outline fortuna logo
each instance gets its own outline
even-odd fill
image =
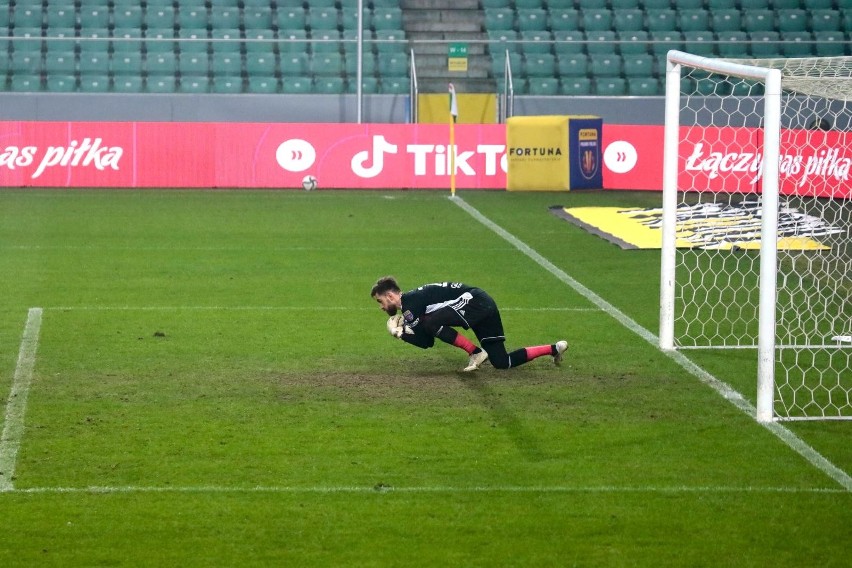
[[[562,149],[559,147],[517,147],[515,148],[510,148],[508,153],[510,156],[533,157],[537,157],[562,156]]]

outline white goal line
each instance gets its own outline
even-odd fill
[[[40,487],[13,489],[8,491],[25,494],[85,494],[162,493],[261,493],[284,494],[359,494],[382,493],[421,494],[437,493],[458,494],[490,493],[553,494],[563,493],[568,494],[721,494],[740,493],[773,494],[846,494],[844,489],[773,486],[624,486],[398,486],[378,484],[373,486],[222,486],[211,485],[193,486],[98,486],[76,487]]]
[[[58,311],[319,311],[378,311],[377,306],[243,306],[46,306],[43,310]],[[513,312],[518,311],[541,312],[598,312],[602,309],[595,307],[499,307],[500,311]]]

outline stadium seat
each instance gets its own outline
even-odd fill
[[[11,75],[10,84],[10,90],[16,92],[36,92],[42,90],[41,79],[39,75],[35,75],[15,73]]]
[[[141,93],[144,89],[144,82],[141,75],[123,75],[119,76],[113,76],[112,85],[112,92],[131,93]]]
[[[813,33],[815,44],[815,52],[817,56],[824,57],[830,57],[847,55],[846,50],[845,40],[843,32],[837,31],[816,31]]]
[[[707,0],[706,5],[707,9],[712,13],[721,10],[728,10],[737,9],[738,5],[737,4],[738,0]]]
[[[340,53],[342,46],[340,39],[340,33],[336,30],[317,30],[312,32],[311,37],[311,49],[313,53]]]
[[[704,0],[674,0],[675,7],[679,10],[689,10],[704,9]]]
[[[313,80],[309,77],[284,77],[281,81],[281,93],[298,94],[303,94],[310,93],[313,89]]]
[[[259,29],[254,29],[245,31],[245,52],[253,52],[274,53],[276,45],[274,32],[270,29],[263,30]]]
[[[15,28],[42,28],[44,19],[44,14],[41,7],[27,6],[27,2],[18,2],[12,13],[12,18]]]
[[[336,9],[331,9],[313,8],[308,12],[307,21],[307,25],[312,31],[317,30],[336,30],[338,25],[338,14]]]
[[[245,30],[271,30],[273,21],[272,12],[270,7],[267,5],[264,7],[246,7],[243,11],[243,23]]]
[[[280,53],[307,53],[309,44],[306,30],[279,30],[278,35],[278,49]]]
[[[731,88],[730,83],[723,79],[717,77],[707,76],[700,76],[695,78],[695,92],[700,95],[707,96],[722,96],[730,94]]]
[[[189,94],[202,94],[210,92],[210,81],[207,75],[203,75],[201,76],[181,76],[180,83],[179,92]]]
[[[373,11],[373,15],[371,19],[371,25],[374,30],[399,30],[403,29],[402,12],[400,8],[382,8]]]
[[[757,32],[748,34],[751,42],[750,47],[751,54],[755,57],[760,58],[766,58],[777,57],[781,55],[781,51],[780,40],[778,32],[773,31]]]
[[[537,31],[539,32],[547,30],[547,12],[542,9],[518,9],[516,12],[516,22],[519,31]]]
[[[257,53],[247,53],[245,57],[245,66],[246,72],[249,78],[256,75],[263,76],[277,76],[278,70],[275,56],[270,53],[265,53],[259,52]]]
[[[802,7],[810,11],[817,10],[830,9],[834,7],[834,0],[802,0]]]
[[[783,9],[777,11],[777,20],[776,29],[780,32],[792,32],[809,31],[808,13],[804,10],[798,9]]]
[[[542,0],[513,0],[514,5],[516,9],[539,9],[543,8]]]
[[[708,12],[702,9],[682,9],[677,12],[678,22],[678,27],[681,32],[685,33],[689,31],[707,31],[711,29],[710,24],[710,20]]]
[[[617,36],[619,51],[622,55],[644,54],[648,52],[648,47],[649,35],[647,31],[641,30],[635,31],[619,32]]]
[[[514,53],[522,53],[522,46],[519,37],[519,33],[512,30],[499,30],[497,31],[490,31],[487,33],[489,41],[489,49],[492,53],[497,52],[504,52],[507,50]]]
[[[683,35],[678,31],[673,31],[658,31],[649,33],[651,53],[659,57],[665,57],[668,51],[674,49],[679,50],[683,50]]]
[[[712,29],[717,33],[733,31],[740,31],[742,27],[741,11],[732,9],[720,9],[710,12],[710,24]]]
[[[770,8],[771,0],[739,0],[739,5],[741,10],[745,11],[760,10],[767,10]]]
[[[794,58],[799,57],[811,57],[814,53],[814,42],[812,34],[807,31],[790,31],[786,32],[781,32],[780,35],[782,54],[786,57]]]
[[[207,9],[202,5],[193,7],[191,3],[183,3],[189,5],[180,8],[176,15],[176,25],[182,29],[188,28],[193,29],[207,29],[209,23],[209,19]]]
[[[206,53],[182,52],[178,58],[178,68],[181,74],[194,75],[207,75],[209,68],[209,60]]]
[[[771,0],[771,6],[774,10],[799,9],[800,7],[800,0]]]
[[[308,55],[304,53],[300,54],[287,54],[286,56],[282,55],[280,58],[280,66],[281,74],[294,77],[299,77],[307,75],[310,71]]]
[[[492,53],[492,70],[494,75],[498,77],[503,77],[506,63],[506,57],[505,52],[499,52],[497,53]],[[523,63],[523,59],[521,54],[516,52],[509,52],[509,61],[513,76],[519,75],[522,71]]]
[[[557,59],[557,71],[560,77],[583,77],[587,75],[588,71],[588,56],[579,52],[578,54],[562,54]]]
[[[750,33],[755,32],[775,31],[774,13],[769,10],[752,10],[743,14],[742,23],[744,30]]]
[[[149,53],[145,60],[145,64],[146,70],[149,75],[174,75],[177,70],[177,59],[174,53],[168,52],[161,52],[159,53]]]
[[[749,51],[749,39],[746,32],[738,31],[730,31],[717,34],[717,51],[720,57],[733,58],[744,58],[748,57]]]
[[[753,83],[745,81],[736,81],[731,87],[730,93],[735,96],[746,96],[759,97],[764,94],[764,89],[762,83]]]
[[[553,33],[555,42],[554,45],[554,50],[557,54],[570,53],[585,53],[585,43],[586,39],[584,33],[580,31],[558,31]]]
[[[523,53],[529,54],[550,53],[552,50],[552,37],[549,31],[523,31],[520,36],[522,41],[521,46]]]
[[[550,77],[531,77],[528,81],[528,91],[530,95],[539,96],[546,96],[557,95],[559,91],[559,82],[556,78]]]
[[[56,73],[73,74],[75,71],[75,55],[73,50],[62,51],[59,50],[55,51],[49,51],[45,54],[44,61],[44,69],[49,72]]]
[[[610,31],[612,28],[612,12],[607,9],[584,9],[581,13],[580,23],[583,30],[587,32],[592,31]]]
[[[316,77],[314,80],[313,92],[320,94],[343,94],[346,90],[345,80],[341,77],[327,77]]]
[[[676,11],[669,9],[646,9],[645,16],[645,21],[646,29],[650,32],[660,31],[665,32],[673,31],[677,30],[677,20]]]
[[[227,28],[221,29],[213,29],[211,32],[211,47],[213,51],[222,53],[227,51],[239,54],[242,50],[243,42],[242,42],[239,30]]]
[[[111,26],[114,28],[129,28],[142,30],[144,23],[144,12],[141,6],[127,5],[129,6],[117,6],[113,8]],[[49,6],[53,6],[52,2]]]
[[[671,9],[672,4],[671,0],[641,0],[641,6],[645,11],[652,10]]]
[[[81,74],[79,80],[79,90],[82,92],[107,92],[111,90],[110,80],[107,74]]]
[[[215,93],[224,94],[237,94],[243,92],[243,79],[238,75],[214,75],[211,85],[211,91]]]
[[[715,38],[711,31],[690,31],[683,33],[684,39],[684,44],[688,46],[689,52],[697,55],[709,57],[715,56],[716,52]]]
[[[662,90],[660,82],[658,79],[651,77],[639,78],[641,77],[632,77],[627,79],[627,94],[630,96],[657,96],[661,94]]]
[[[626,82],[624,78],[620,77],[604,77],[594,79],[594,90],[596,95],[603,96],[624,96],[626,93]]]
[[[375,33],[375,47],[377,52],[382,53],[396,53],[407,48],[405,32],[399,30],[377,30]]]
[[[236,76],[240,75],[242,65],[240,53],[234,53],[230,51],[218,52],[214,50],[210,60],[211,66],[211,70],[214,76]]]
[[[84,43],[81,47],[78,62],[79,73],[97,75],[107,75],[110,68],[110,63],[107,49],[101,49],[97,46],[92,46]]]
[[[60,74],[48,74],[46,78],[46,90],[49,92],[75,92],[77,89],[77,82],[74,75],[62,73]]]
[[[644,30],[645,25],[644,18],[644,11],[637,9],[622,9],[615,12],[613,18],[613,29],[619,32],[634,31]]]
[[[281,87],[277,78],[268,76],[250,76],[248,77],[246,93],[267,94],[274,94],[280,92]]]
[[[839,11],[831,10],[818,9],[810,11],[811,19],[811,30],[815,32],[824,31],[830,31],[834,32],[838,31],[842,31],[842,23]]]
[[[148,7],[145,14],[145,24],[150,34],[150,30],[167,30],[172,31],[175,26],[175,11],[173,7],[169,6],[158,6],[154,7]],[[82,26],[82,17],[81,24]]]
[[[616,54],[618,46],[616,40],[616,34],[612,31],[597,31],[586,33],[586,50],[589,55],[602,54]]]
[[[278,6],[276,13],[276,23],[280,34],[280,30],[304,30],[306,26],[306,15],[304,9],[300,6],[290,7]]]
[[[130,51],[126,52],[115,52],[110,56],[109,69],[113,77],[118,76],[141,76],[143,69],[143,57],[141,51]]]
[[[393,54],[378,54],[377,59],[378,73],[383,76],[408,76],[408,57],[404,53],[399,55]]]
[[[161,75],[151,76],[149,75],[145,83],[147,92],[152,93],[173,93],[176,91],[177,83],[174,75]]]
[[[408,78],[396,77],[392,77],[388,78],[382,78],[380,82],[380,89],[382,94],[408,94],[410,91],[410,86]]]
[[[620,10],[631,9],[639,9],[641,6],[640,0],[611,0],[609,4],[610,8],[615,12]]]
[[[515,11],[511,9],[489,9],[485,11],[485,27],[487,31],[510,30],[515,30],[514,17]]]
[[[623,63],[623,73],[627,78],[634,77],[651,77],[654,72],[654,56],[647,54],[635,54],[622,57]]]
[[[48,30],[55,28],[74,28],[77,23],[77,16],[73,4],[69,3],[58,3],[60,4],[50,3],[47,7],[45,13],[45,20]],[[139,9],[140,22],[141,27],[141,9]]]
[[[211,29],[214,31],[218,29],[238,29],[240,25],[240,15],[237,7],[226,6],[222,7],[213,6],[210,11],[209,18]]]
[[[620,55],[613,54],[607,55],[591,55],[589,59],[589,72],[594,78],[607,77],[620,77],[622,74],[622,60]]]
[[[586,96],[591,94],[591,80],[586,77],[572,77],[567,80],[563,78],[561,83],[560,94],[568,96]]]
[[[523,71],[529,77],[553,77],[555,68],[555,57],[550,54],[532,54],[525,57]]]
[[[549,12],[548,24],[552,31],[573,31],[579,29],[579,21],[580,17],[578,11],[574,9],[550,9]]]

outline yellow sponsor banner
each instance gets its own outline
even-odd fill
[[[458,58],[454,57],[448,59],[448,70],[451,71],[465,72],[468,71],[468,58]]]
[[[523,116],[508,118],[507,123],[507,190],[537,190],[564,191],[570,188],[568,157],[568,130],[569,116]]]
[[[497,99],[495,94],[480,94],[458,93],[457,98],[459,114],[457,124],[497,124]],[[430,124],[447,124],[449,119],[449,109],[448,94],[418,94],[418,115],[419,123]]]
[[[711,205],[679,206],[676,227],[676,247],[681,248],[694,248],[724,250],[759,250],[761,237],[761,222],[756,205],[722,206]],[[551,212],[625,249],[660,249],[662,242],[662,211],[658,208],[578,207],[574,208],[552,207]],[[826,250],[830,248],[805,233],[812,235],[835,235],[838,229],[819,219],[812,218],[806,227],[802,222],[802,216],[791,210],[779,215],[778,250]]]

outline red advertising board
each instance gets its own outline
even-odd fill
[[[105,122],[0,122],[0,187],[299,188],[304,175],[316,175],[320,188],[449,188],[448,129],[446,125],[208,123]],[[744,128],[681,128],[679,187],[719,191],[748,191],[760,184],[759,130]],[[840,131],[782,131],[782,192],[851,197],[852,137]],[[662,186],[663,126],[603,125],[603,181],[607,189],[661,190]],[[456,130],[458,189],[502,189],[506,187],[506,137],[504,125],[457,125]]]

